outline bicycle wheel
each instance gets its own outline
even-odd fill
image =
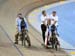
[[[29,48],[31,45],[31,44],[29,36],[27,34],[27,41]]]
[[[58,48],[57,45],[58,45],[56,40],[55,47],[56,52]]]

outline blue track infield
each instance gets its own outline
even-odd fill
[[[74,35],[75,35],[75,2],[64,3],[66,4],[58,5],[58,6],[51,7],[46,9],[47,12],[50,15],[52,11],[54,10],[54,11],[57,11],[57,13],[59,17],[59,27],[58,27],[58,31],[60,35],[60,38],[67,42],[68,43],[74,47],[75,47],[75,38]],[[28,19],[31,20],[32,22],[31,22],[32,26],[34,26],[36,29],[41,32],[40,25],[41,24],[41,20],[40,20],[41,12],[39,14],[38,11],[37,11],[38,14],[35,15],[36,12],[35,13],[31,13],[34,14],[34,15],[31,16],[31,17]],[[37,17],[34,19],[33,17]],[[42,9],[42,8],[39,8],[39,9]],[[33,20],[33,21],[32,20]]]

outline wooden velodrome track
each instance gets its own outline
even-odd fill
[[[38,7],[42,6],[46,4],[49,4],[60,1],[61,0],[42,0],[44,1],[40,0],[42,1],[38,0],[0,0],[0,56],[66,56],[67,55],[64,51],[60,50],[62,51],[56,51],[58,52],[51,50],[47,50],[41,46],[41,42],[39,41],[42,41],[42,38],[38,39],[38,37],[41,37],[39,33],[31,26],[29,26],[29,33],[32,45],[32,47],[30,48],[26,48],[22,47],[19,43],[19,45],[16,45],[12,42],[14,42],[14,36],[16,32],[15,20],[17,13],[22,12],[24,16],[28,17],[26,16],[30,13],[29,12]]]

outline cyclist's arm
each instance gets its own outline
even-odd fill
[[[18,18],[16,18],[16,24],[15,22],[16,26],[16,29],[18,29],[18,24],[19,26],[18,22]]]
[[[54,21],[54,23],[55,25],[58,21],[58,16],[57,16]]]
[[[16,28],[18,32],[21,32],[21,28],[19,24],[19,20],[20,19],[16,18]]]

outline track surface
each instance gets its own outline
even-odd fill
[[[0,56],[39,56],[37,55],[42,56],[52,56],[56,55],[59,56],[57,55],[62,56],[60,55],[66,56],[66,53],[63,51],[59,52],[61,51],[56,51],[58,52],[51,50],[47,50],[42,47],[40,41],[43,39],[40,38],[39,40],[35,40],[39,38],[37,37],[40,37],[39,33],[37,32],[30,26],[29,27],[30,30],[28,31],[30,31],[29,34],[32,44],[32,47],[30,48],[26,48],[22,47],[19,43],[19,45],[15,45],[13,44],[14,40],[14,36],[16,32],[15,26],[16,28],[14,21],[15,23],[15,19],[18,12],[22,12],[26,17],[30,11],[35,8],[43,5],[46,4],[52,3],[57,1],[58,0],[54,0],[50,1],[52,0],[48,1],[50,0],[45,0],[41,2],[42,1],[34,0],[29,1],[31,0],[0,0],[0,26],[1,24],[0,29]]]

